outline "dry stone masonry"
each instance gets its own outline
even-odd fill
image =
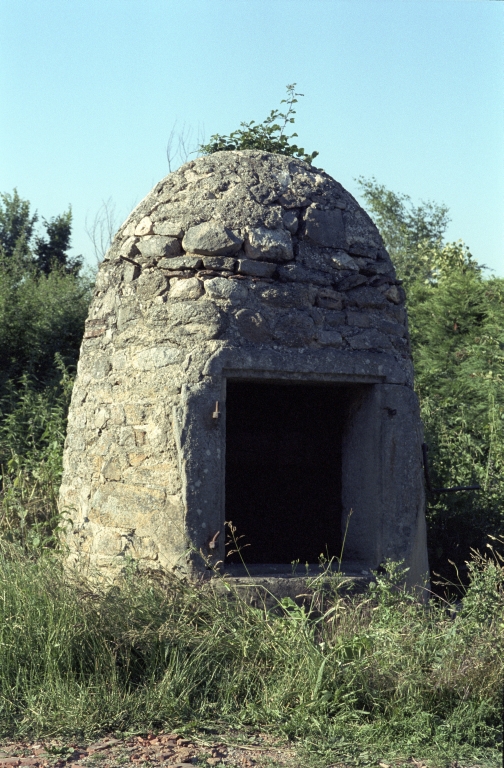
[[[120,228],[98,272],[70,408],[60,508],[70,511],[74,526],[68,537],[73,564],[113,579],[131,558],[143,568],[193,573],[205,567],[201,556],[225,561],[224,519],[238,520],[238,532],[251,539],[250,562],[315,561],[319,553],[336,554],[351,509],[343,559],[363,570],[377,567],[386,557],[405,560],[413,583],[427,573],[421,452],[421,428],[415,396],[403,291],[376,227],[352,196],[323,171],[291,158],[255,151],[220,152],[188,163],[158,183]]]

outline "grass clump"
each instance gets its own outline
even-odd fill
[[[91,735],[107,731],[213,727],[266,730],[300,742],[314,764],[340,759],[353,764],[410,757],[441,765],[464,759],[494,766],[498,761],[501,689],[504,667],[504,568],[497,555],[472,558],[470,584],[458,609],[447,600],[426,604],[400,587],[402,572],[391,563],[363,595],[343,596],[336,581],[332,592],[316,591],[310,606],[302,607],[287,599],[272,610],[252,606],[237,596],[230,600],[212,585],[188,585],[174,579],[153,580],[133,571],[120,587],[99,590],[65,576],[57,554],[31,559],[18,545],[3,543],[0,554],[0,728],[1,737]]]
[[[57,355],[57,363],[61,378],[57,384],[38,389],[32,377],[25,373],[18,382],[8,381],[0,398],[0,538],[8,542],[17,542],[32,553],[50,547],[58,547],[58,529],[62,522],[62,516],[58,511],[57,499],[62,471],[62,447],[66,430],[67,413],[73,381],[61,358]]]

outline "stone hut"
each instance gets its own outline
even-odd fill
[[[225,521],[231,521],[241,539],[243,559],[260,569],[268,564],[311,563],[340,554],[346,528],[343,568],[367,572],[388,558],[405,560],[412,585],[427,573],[420,418],[413,382],[404,293],[376,227],[354,198],[325,172],[296,159],[257,151],[220,152],[189,162],[157,184],[120,228],[99,270],[82,347],[69,416],[60,507],[71,512],[74,528],[68,536],[72,562],[112,579],[132,557],[143,568],[193,574],[205,568],[204,557],[232,564],[237,557],[226,543]]]

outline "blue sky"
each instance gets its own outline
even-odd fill
[[[357,176],[374,177],[392,190],[409,194],[415,202],[428,198],[449,205],[451,217],[448,240],[464,239],[478,261],[504,276],[504,1],[487,0],[0,0],[0,192],[14,189],[45,217],[54,216],[72,205],[74,217],[74,251],[84,254],[92,264],[92,247],[84,229],[105,199],[114,201],[118,223],[167,171],[166,144],[174,123],[206,134],[230,132],[243,120],[262,120],[284,97],[286,84],[295,82],[304,96],[298,104],[295,129],[304,148],[321,152],[316,162],[358,197]]]

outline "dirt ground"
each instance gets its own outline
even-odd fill
[[[234,739],[204,741],[197,738],[184,738],[174,733],[162,733],[118,739],[110,736],[88,744],[71,741],[43,740],[36,743],[18,741],[0,745],[0,768],[15,768],[23,766],[38,768],[115,768],[132,764],[144,767],[189,768],[220,765],[227,768],[304,768],[294,750],[277,742],[267,735],[258,735],[241,743],[239,735]]]

